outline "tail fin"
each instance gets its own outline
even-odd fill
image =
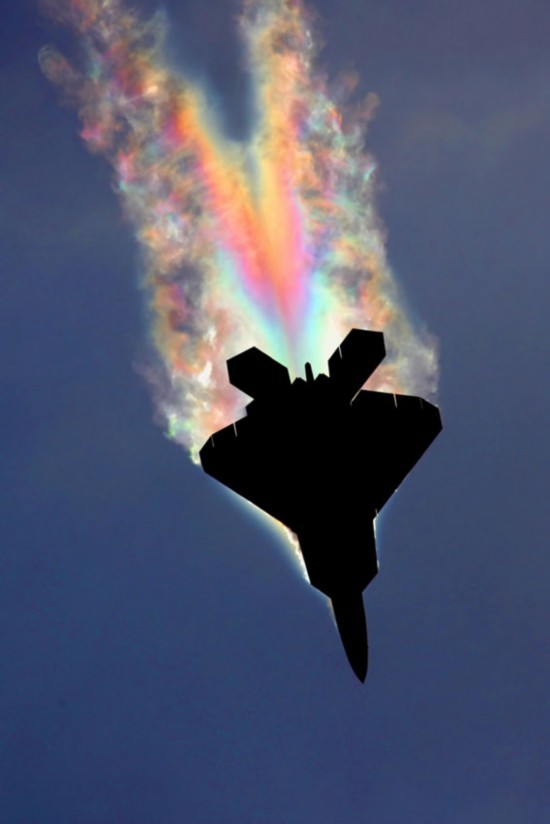
[[[368,646],[367,627],[362,595],[362,592],[351,592],[347,591],[331,597],[331,602],[340,636],[349,662],[354,672],[360,681],[365,682],[368,666]]]

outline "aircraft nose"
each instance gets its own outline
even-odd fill
[[[364,683],[368,667],[368,641],[366,619],[361,591],[339,593],[331,597],[331,602],[340,636],[349,662],[358,679]]]

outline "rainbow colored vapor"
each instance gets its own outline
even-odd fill
[[[433,395],[438,365],[432,340],[414,330],[398,298],[396,285],[386,261],[382,230],[374,207],[375,163],[364,150],[365,126],[377,100],[372,96],[352,114],[337,107],[323,76],[313,66],[316,49],[307,12],[298,0],[245,0],[239,24],[253,90],[253,125],[246,140],[238,142],[225,135],[203,85],[170,69],[163,55],[164,21],[158,16],[147,22],[117,0],[45,0],[50,13],[73,28],[81,38],[82,66],[76,69],[51,46],[39,55],[44,72],[80,110],[83,139],[91,150],[104,155],[113,166],[116,187],[143,252],[143,284],[150,308],[151,336],[158,359],[154,381],[158,406],[170,437],[186,446],[196,461],[198,449],[211,433],[237,417],[248,399],[228,385],[225,360],[253,344],[285,363],[295,375],[308,359],[317,371],[352,326],[383,330],[390,355],[368,384],[373,388]]]

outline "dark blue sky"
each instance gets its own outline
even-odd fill
[[[379,534],[381,572],[365,594],[371,641],[371,667],[365,687],[350,673],[324,601],[298,576],[276,540],[188,461],[152,422],[152,403],[135,365],[144,359],[145,329],[140,295],[135,286],[139,254],[111,187],[109,168],[80,145],[74,112],[59,107],[56,94],[38,70],[37,51],[45,42],[69,42],[39,16],[31,0],[21,0],[2,12],[0,164],[2,439],[0,549],[0,821],[4,824],[223,824],[227,822],[422,824],[544,824],[550,807],[548,543],[549,255],[550,9],[546,0],[418,0],[344,0],[318,3],[326,46],[321,60],[332,73],[353,66],[382,102],[369,142],[382,170],[380,210],[389,232],[389,255],[415,313],[441,341],[441,402],[445,430],[388,507]],[[165,0],[175,28],[171,48],[208,69],[239,129],[244,109],[236,46],[229,34],[235,3]]]

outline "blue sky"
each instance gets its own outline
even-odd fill
[[[73,111],[63,108],[37,66],[37,51],[45,43],[71,41],[39,16],[34,2],[23,0],[3,12],[0,88],[2,335],[0,610],[0,821],[10,824],[159,824],[249,822],[516,824],[544,824],[549,806],[548,635],[548,258],[550,7],[534,0],[317,2],[326,46],[320,60],[331,73],[353,66],[362,75],[361,91],[377,91],[382,101],[368,141],[381,169],[380,213],[388,230],[389,257],[418,319],[440,339],[442,369],[440,398],[445,430],[388,507],[379,530],[380,574],[365,593],[371,645],[370,671],[364,687],[350,673],[324,601],[299,577],[276,539],[187,460],[152,421],[152,402],[138,368],[145,351],[144,313],[136,281],[138,250],[113,194],[108,166],[82,148]],[[237,47],[230,34],[235,3],[165,0],[173,24],[172,53],[199,63],[215,83],[237,131],[244,111]]]

